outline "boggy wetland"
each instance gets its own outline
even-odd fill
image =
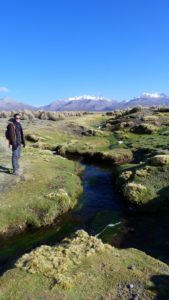
[[[23,127],[26,139],[26,147],[22,151],[21,163],[23,170],[23,176],[12,176],[10,158],[11,154],[4,133],[8,120],[13,113],[7,112],[0,112],[0,182],[0,260],[1,264],[0,291],[0,299],[4,300],[37,299],[86,299],[136,299],[169,299],[169,136],[169,108],[160,107],[148,108],[136,107],[132,109],[103,113],[70,112],[60,113],[36,111],[21,111]]]

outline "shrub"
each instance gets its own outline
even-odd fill
[[[53,121],[57,121],[61,119],[64,119],[62,115],[62,118],[61,115],[54,112],[48,112],[47,115],[49,120]]]
[[[26,110],[26,109],[20,114],[22,115],[22,119],[25,120],[30,120],[31,121],[35,118],[33,112],[29,110]]]

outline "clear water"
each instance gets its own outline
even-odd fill
[[[10,261],[14,260],[20,255],[29,251],[35,247],[44,244],[55,244],[65,237],[79,229],[85,229],[89,234],[97,235],[100,233],[99,237],[104,241],[113,243],[113,237],[118,238],[117,237],[121,230],[121,221],[123,213],[123,205],[119,195],[115,189],[112,177],[112,173],[110,170],[86,164],[84,165],[85,169],[82,175],[82,179],[84,191],[75,209],[61,217],[61,219],[51,226],[38,229],[33,228],[28,230],[22,234],[0,242],[0,258],[1,266]]]

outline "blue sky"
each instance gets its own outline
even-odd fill
[[[163,0],[0,0],[0,99],[7,96],[17,100],[37,105],[47,104],[56,99],[85,94],[100,95],[119,100],[132,98],[143,92],[163,92],[169,95],[169,0]]]

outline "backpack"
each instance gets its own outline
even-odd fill
[[[13,123],[9,123],[7,126],[5,133],[5,136],[9,143],[9,147],[10,145],[10,126],[13,126],[14,132],[14,138],[16,141],[16,128]]]

